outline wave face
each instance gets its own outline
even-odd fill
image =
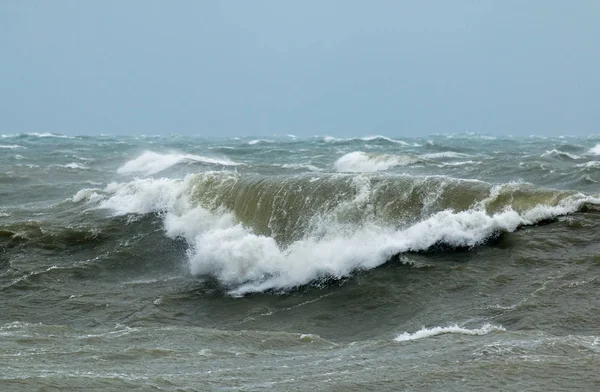
[[[214,277],[234,295],[267,290],[288,290],[313,282],[346,277],[358,270],[373,269],[401,253],[425,251],[440,245],[451,247],[474,247],[504,232],[511,232],[524,225],[531,225],[599,204],[600,200],[578,192],[547,189],[524,183],[510,183],[495,185],[475,180],[464,180],[441,176],[418,177],[407,175],[365,174],[308,174],[267,176],[224,171],[190,174],[181,180],[148,178],[110,184],[102,190],[77,193],[73,201],[86,200],[117,215],[158,213],[162,218],[164,230],[169,237],[185,239],[189,247],[188,257],[191,274]]]

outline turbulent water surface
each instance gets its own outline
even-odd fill
[[[196,137],[76,137],[48,134],[0,135],[0,390],[283,390],[531,390],[600,389],[600,243],[598,239],[600,219],[600,137],[520,138],[459,134],[414,138],[364,137],[360,138],[294,137],[215,139]]]

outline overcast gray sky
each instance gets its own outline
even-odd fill
[[[421,136],[434,133],[467,131],[496,134],[579,134],[600,133],[600,1],[524,1],[445,1],[304,1],[34,1],[0,0],[0,133],[51,131],[72,134],[152,134],[247,135],[298,134]]]

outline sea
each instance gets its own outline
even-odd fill
[[[0,135],[0,391],[531,391],[600,390],[600,136],[493,136],[474,133],[438,134],[424,137],[382,136],[348,137],[279,135],[271,137],[137,136],[80,136],[49,133]]]

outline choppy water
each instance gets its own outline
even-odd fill
[[[422,138],[366,137],[362,138],[294,137],[215,139],[184,137],[75,137],[50,134],[2,135],[0,139],[0,390],[337,390],[600,390],[600,257],[599,226],[600,136],[552,138],[496,138],[473,134],[439,135]]]

